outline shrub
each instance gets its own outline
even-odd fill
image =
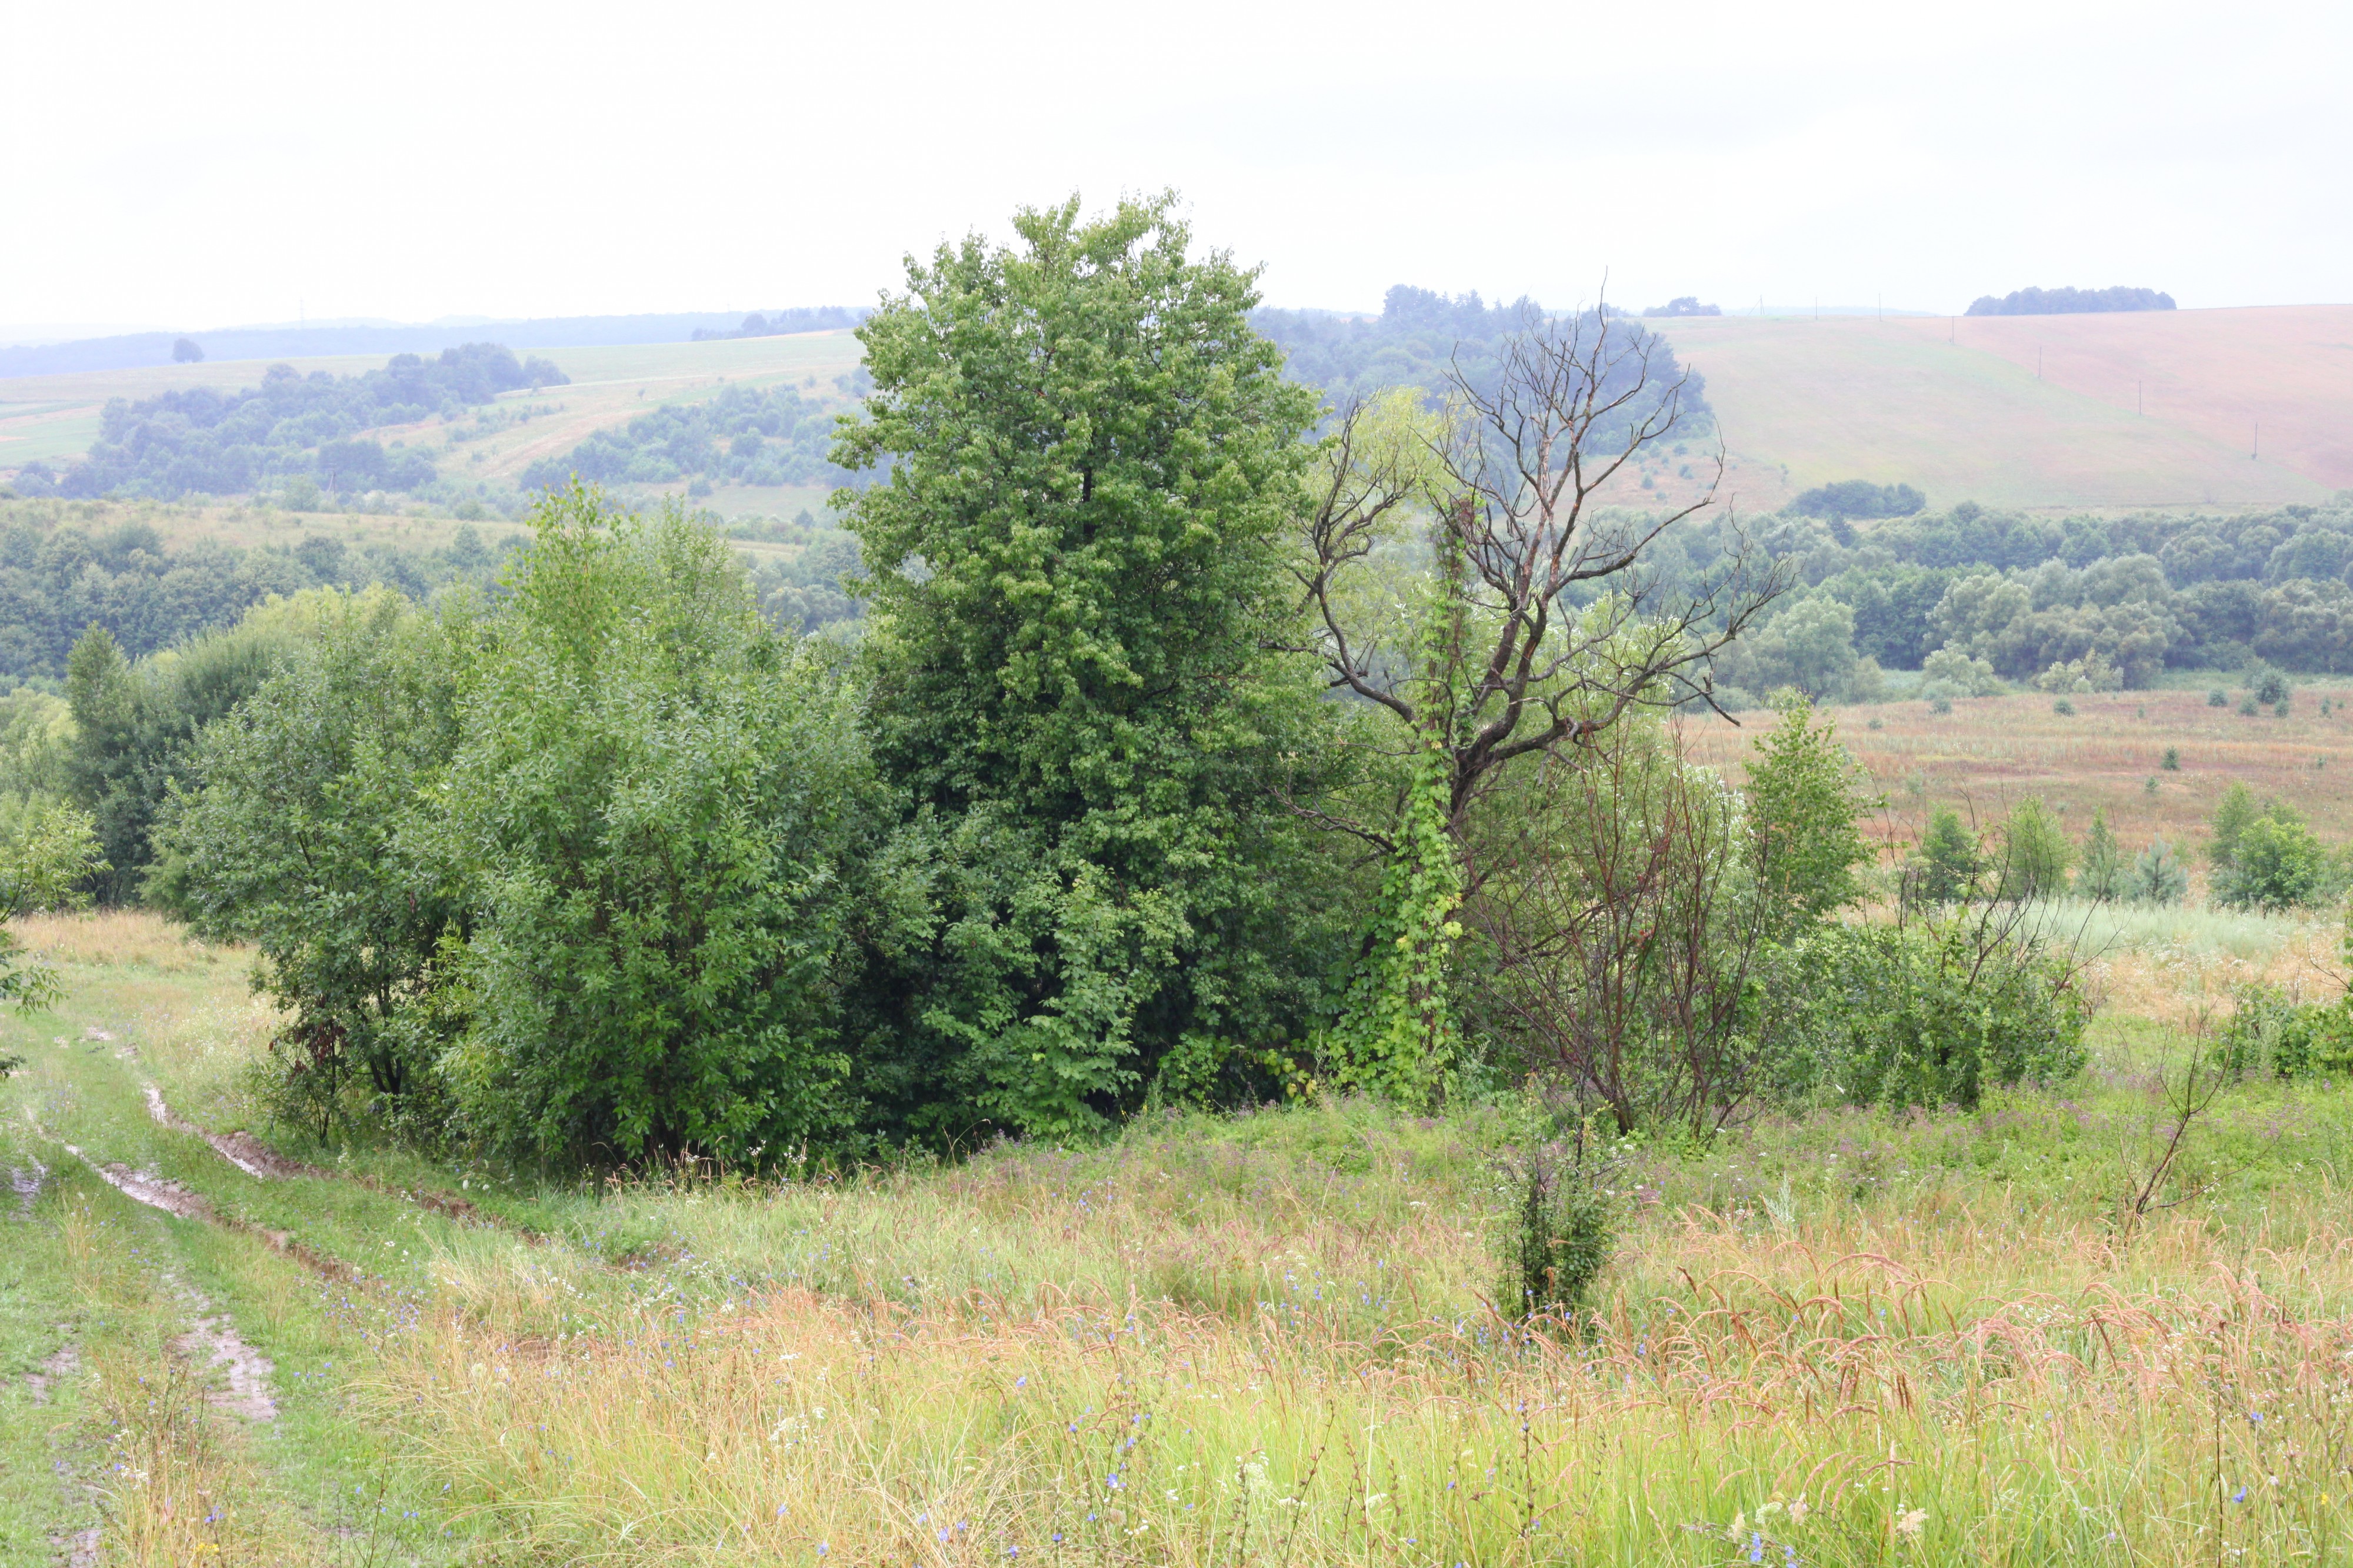
[[[2238,989],[2235,1010],[2221,1030],[2220,1042],[2227,1065],[2240,1072],[2269,1072],[2290,1079],[2353,1071],[2353,1007],[2343,998],[2332,1003],[2297,1003],[2275,987],[2257,984]]]
[[[2052,705],[2052,711],[2059,716],[2073,717],[2077,711],[2071,700],[2063,697],[2056,700]]]
[[[2014,900],[2054,896],[2064,891],[2073,852],[2054,816],[2039,797],[2029,797],[2019,804],[2001,826],[2002,845],[1996,897]]]
[[[1978,878],[1986,866],[1977,838],[1963,826],[1957,813],[1949,807],[1936,810],[1906,871],[1906,883],[1914,898],[1931,906],[1941,906],[1967,900],[1975,893]]]
[[[2186,900],[2189,885],[2188,872],[2162,837],[2155,840],[2136,858],[2121,887],[2120,896],[2133,902],[2160,905],[2177,905]]]
[[[2207,698],[2207,705],[2215,708],[2222,708],[2228,706],[2229,699],[2226,692],[2219,689],[2209,691]]]
[[[1826,926],[1778,955],[1767,988],[1774,999],[1760,1023],[1778,1093],[1790,1103],[1828,1097],[1860,1105],[1974,1107],[1988,1085],[2052,1084],[2073,1077],[2086,1061],[2084,1037],[2090,1012],[2066,956],[2013,918],[1978,911],[1905,924]]]
[[[577,489],[545,503],[535,543],[459,710],[463,738],[445,773],[447,856],[472,890],[472,927],[453,985],[468,1026],[442,1069],[472,1129],[498,1147],[575,1158],[628,1159],[691,1151],[743,1160],[759,1147],[834,1135],[850,1125],[857,1098],[836,1012],[852,900],[846,884],[866,770],[849,695],[812,646],[766,631],[726,541],[673,509],[649,523],[615,516]]]
[[[1504,1163],[1503,1189],[1510,1199],[1500,1247],[1504,1274],[1497,1293],[1499,1305],[1508,1316],[1524,1321],[1533,1318],[1573,1319],[1610,1257],[1615,1229],[1613,1207],[1601,1185],[1601,1169],[1589,1146],[1589,1136],[1579,1134],[1567,1145],[1533,1142]]]

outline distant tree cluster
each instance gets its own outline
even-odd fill
[[[1326,311],[1261,309],[1252,312],[1251,326],[1283,349],[1289,375],[1317,387],[1335,406],[1395,386],[1418,386],[1434,398],[1444,395],[1455,370],[1473,387],[1490,392],[1504,380],[1503,347],[1511,335],[1546,319],[1542,307],[1525,297],[1508,305],[1487,306],[1475,291],[1454,298],[1401,283],[1388,290],[1381,316],[1369,320]],[[1686,416],[1706,414],[1704,378],[1691,372],[1683,386],[1681,405]],[[1663,340],[1653,345],[1650,373],[1664,384],[1683,374]]]
[[[173,348],[173,360],[178,363],[201,363],[206,357],[203,348],[192,339],[185,336],[175,340]]]
[[[2353,673],[2353,505],[2290,506],[2273,512],[2231,516],[2155,514],[2062,520],[1999,513],[1966,502],[1948,510],[1887,520],[1861,530],[1846,521],[1785,516],[1762,531],[1761,544],[1793,567],[1797,587],[1776,605],[1768,621],[1718,660],[1719,679],[1755,696],[1788,683],[1819,695],[1863,696],[1880,669],[1929,669],[1956,696],[2073,670],[2054,690],[2078,690],[2078,679],[2144,687],[2167,668],[2239,669],[2259,660],[2300,672]],[[1852,616],[1851,656],[1840,649],[1831,623]]]
[[[595,432],[568,454],[541,460],[525,470],[522,481],[527,489],[559,488],[575,477],[590,482],[664,484],[700,477],[714,483],[764,486],[845,484],[851,477],[826,458],[836,426],[832,410],[788,387],[765,389],[729,384],[707,400],[665,405],[630,421],[626,427]]]
[[[1989,295],[1975,300],[1965,313],[1975,316],[2028,315],[2124,311],[2172,310],[2178,307],[2168,293],[2147,289],[2119,286],[2096,289],[2027,288],[1999,298]]]
[[[263,599],[323,585],[357,588],[379,582],[420,598],[452,580],[490,584],[502,557],[469,527],[460,528],[452,545],[436,550],[403,550],[377,543],[353,549],[335,538],[315,536],[294,545],[238,549],[207,539],[170,545],[147,522],[133,521],[94,532],[59,516],[55,503],[19,503],[0,522],[0,682],[54,682],[65,677],[69,651],[88,626],[105,627],[125,657],[136,659],[233,622]]]
[[[738,328],[733,330],[701,328],[692,331],[692,342],[751,338],[854,328],[870,313],[865,308],[827,306],[795,308],[765,313],[757,311],[747,314]]]
[[[1805,490],[1784,510],[1801,515],[1829,519],[1859,520],[1910,516],[1923,510],[1926,499],[1918,489],[1907,484],[1879,486],[1862,480],[1845,480]]]
[[[100,434],[85,460],[57,475],[40,463],[26,465],[13,483],[19,495],[174,499],[190,493],[222,495],[252,492],[271,481],[301,476],[332,491],[417,490],[438,477],[429,458],[397,442],[389,447],[357,437],[362,430],[454,416],[464,407],[486,404],[502,391],[565,384],[569,378],[544,358],[522,360],[500,344],[474,343],[445,351],[434,360],[409,353],[394,356],[383,370],[348,377],[320,371],[304,376],[287,364],[270,366],[259,387],[227,393],[206,387],[169,392],[134,402],[116,398],[105,406]]]
[[[1641,313],[1644,318],[1715,317],[1722,314],[1720,307],[1713,303],[1702,304],[1695,296],[1676,297],[1664,305],[1645,308]]]

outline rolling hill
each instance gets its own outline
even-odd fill
[[[1770,510],[1810,486],[1851,478],[1918,485],[1936,507],[1964,500],[2023,508],[2233,507],[2316,501],[2353,484],[2353,305],[2003,318],[1703,318],[1652,321],[1704,376],[1735,470],[1726,482],[1746,511]]]

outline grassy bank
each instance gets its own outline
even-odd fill
[[[2155,1086],[2184,1040],[2166,1021],[2113,1007],[2086,1074],[2063,1091],[1900,1120],[1854,1110],[1752,1124],[1704,1148],[1623,1150],[1624,1229],[1586,1333],[1525,1338],[1489,1310],[1501,1109],[1419,1121],[1353,1101],[1241,1117],[1147,1119],[1105,1149],[991,1148],[959,1164],[745,1178],[702,1169],[592,1185],[301,1143],[253,1121],[237,1074],[269,1026],[245,991],[241,954],[197,948],[142,917],[36,927],[69,982],[61,1013],[5,1023],[5,1045],[32,1064],[7,1086],[0,1164],[47,1172],[5,1231],[0,1563],[66,1561],[90,1529],[109,1562],[1024,1563],[2010,1563],[2330,1560],[2344,1555],[2353,1291],[2353,1097],[2333,1085],[2235,1087],[2137,1215],[2126,1211],[2164,1142]],[[2192,935],[2118,930],[2112,960],[2271,962],[2313,939],[2284,925]],[[189,1123],[267,1134],[305,1171],[259,1179],[149,1113],[148,1085]],[[197,1218],[147,1208],[102,1179],[110,1167],[170,1181],[203,1205]],[[223,1329],[267,1365],[268,1415],[240,1396],[216,1345]]]

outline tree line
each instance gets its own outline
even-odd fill
[[[2058,520],[2000,513],[1966,502],[1944,511],[1886,519],[1860,528],[1846,519],[1778,518],[1759,528],[1758,544],[1790,568],[1793,588],[1722,664],[1722,682],[1751,696],[1789,683],[1820,698],[1869,700],[1878,669],[1929,670],[1939,691],[1958,696],[2019,680],[2076,690],[2075,677],[2094,665],[2108,685],[2144,687],[2168,669],[2238,670],[2261,662],[2307,674],[2353,671],[2353,507],[2341,502],[2229,516],[2155,514]]]
[[[187,494],[248,494],[273,481],[299,478],[337,494],[423,489],[438,477],[429,456],[396,441],[390,447],[359,437],[366,429],[454,416],[506,391],[567,384],[568,378],[550,362],[536,356],[522,361],[498,343],[469,343],[428,359],[410,353],[393,356],[384,369],[349,377],[317,370],[305,376],[285,363],[269,367],[259,386],[227,392],[207,387],[168,392],[140,400],[112,399],[102,412],[100,434],[84,459],[58,473],[44,463],[26,464],[12,486],[24,496],[176,498]]]
[[[525,469],[521,480],[526,489],[560,488],[575,478],[604,484],[672,484],[683,479],[712,484],[774,486],[842,485],[853,479],[827,458],[834,435],[835,408],[825,401],[806,398],[794,387],[756,388],[731,384],[708,398],[666,405],[617,427],[593,433],[567,454],[543,459]]]

